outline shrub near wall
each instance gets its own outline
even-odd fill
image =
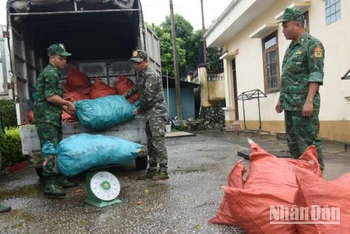
[[[1,169],[5,168],[28,159],[28,157],[22,155],[21,138],[20,140],[19,128],[11,128],[9,129],[5,129],[5,133],[4,135],[0,137],[0,146],[2,158],[2,167],[0,162],[0,165]]]
[[[0,100],[0,110],[2,115],[3,123],[4,127],[15,127],[17,126],[17,122],[15,105],[15,101],[11,100]]]

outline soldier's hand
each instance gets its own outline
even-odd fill
[[[275,109],[277,113],[280,113],[284,110],[281,108],[281,104],[279,99],[275,107]]]
[[[76,116],[76,112],[75,111],[71,111],[67,110],[66,112],[71,116],[75,118]]]
[[[67,113],[71,115],[75,115],[76,109],[75,105],[71,102],[68,102],[67,105]]]
[[[133,113],[134,116],[139,115],[139,110],[137,108]]]
[[[302,116],[305,117],[310,117],[312,116],[314,107],[313,106],[313,102],[307,101],[306,101],[303,107],[302,112]]]

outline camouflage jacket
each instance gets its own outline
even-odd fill
[[[323,69],[324,65],[324,58],[325,52],[322,43],[317,39],[306,33],[296,42],[291,42],[286,52],[283,60],[282,71],[280,97],[281,105],[284,110],[291,111],[302,111],[302,109],[307,97],[309,89],[309,83],[314,82],[322,86],[323,82],[324,73]],[[320,96],[318,91],[315,95],[313,103],[314,105],[314,111],[319,111],[320,105]]]
[[[48,123],[53,124],[57,126],[61,126],[61,107],[48,102],[46,99],[54,95],[59,95],[62,99],[63,95],[63,86],[61,78],[61,73],[53,65],[49,64],[44,69],[39,75],[35,87],[34,115],[36,125],[37,124],[41,124]]]
[[[161,77],[156,74],[149,66],[148,68],[140,72],[135,84],[128,92],[125,96],[127,98],[133,95],[138,92],[140,96],[140,105],[138,109],[140,113],[145,115],[146,118],[162,116],[167,116],[167,109],[164,96],[163,89],[162,81]]]

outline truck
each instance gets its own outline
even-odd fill
[[[135,81],[137,74],[128,60],[131,56],[134,49],[141,49],[147,51],[150,65],[155,72],[161,73],[159,40],[153,31],[148,28],[143,18],[142,6],[140,0],[9,0],[7,4],[7,29],[3,36],[9,43],[9,56],[11,63],[13,94],[16,104],[17,123],[19,127],[22,145],[22,151],[24,155],[28,155],[32,166],[36,168],[37,175],[41,176],[42,169],[40,163],[40,145],[35,126],[29,122],[29,113],[33,108],[33,100],[32,96],[38,75],[48,63],[47,48],[53,43],[63,43],[68,52],[72,53],[67,62],[87,75],[93,83],[95,76],[114,88],[119,76],[126,76]],[[119,137],[146,145],[147,141],[145,130],[145,121],[143,117],[135,117],[132,121],[101,131],[85,128],[77,122],[69,123],[63,123],[62,128],[64,138],[81,133],[100,134]],[[135,159],[136,168],[140,170],[147,169],[147,152]],[[62,73],[63,83],[67,77],[67,69],[63,69]],[[7,93],[11,92],[6,88]]]

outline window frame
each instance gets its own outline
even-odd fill
[[[263,67],[264,71],[264,82],[265,94],[275,93],[280,91],[280,68],[279,55],[278,36],[278,31],[276,30],[270,34],[265,37],[261,39],[262,45]],[[276,77],[277,87],[273,88],[269,88],[268,85],[268,72],[267,61],[266,54],[273,51],[277,52],[276,53]],[[265,43],[270,40],[275,37],[276,37],[276,44],[271,47],[267,49],[265,49]]]
[[[310,33],[309,17],[309,11],[305,11],[304,13],[305,21],[305,25],[304,26],[307,33]]]
[[[326,26],[330,25],[340,20],[341,18],[341,8],[342,10],[341,0],[333,0],[334,2],[332,5],[330,2],[331,0],[325,0],[325,20]],[[334,5],[335,8],[335,12],[331,13],[331,9]],[[338,12],[337,10],[336,7],[339,2],[339,6],[340,5]],[[334,16],[334,20],[332,20],[332,16]],[[339,18],[337,18],[338,13],[339,13]],[[327,13],[328,12],[330,13]]]

